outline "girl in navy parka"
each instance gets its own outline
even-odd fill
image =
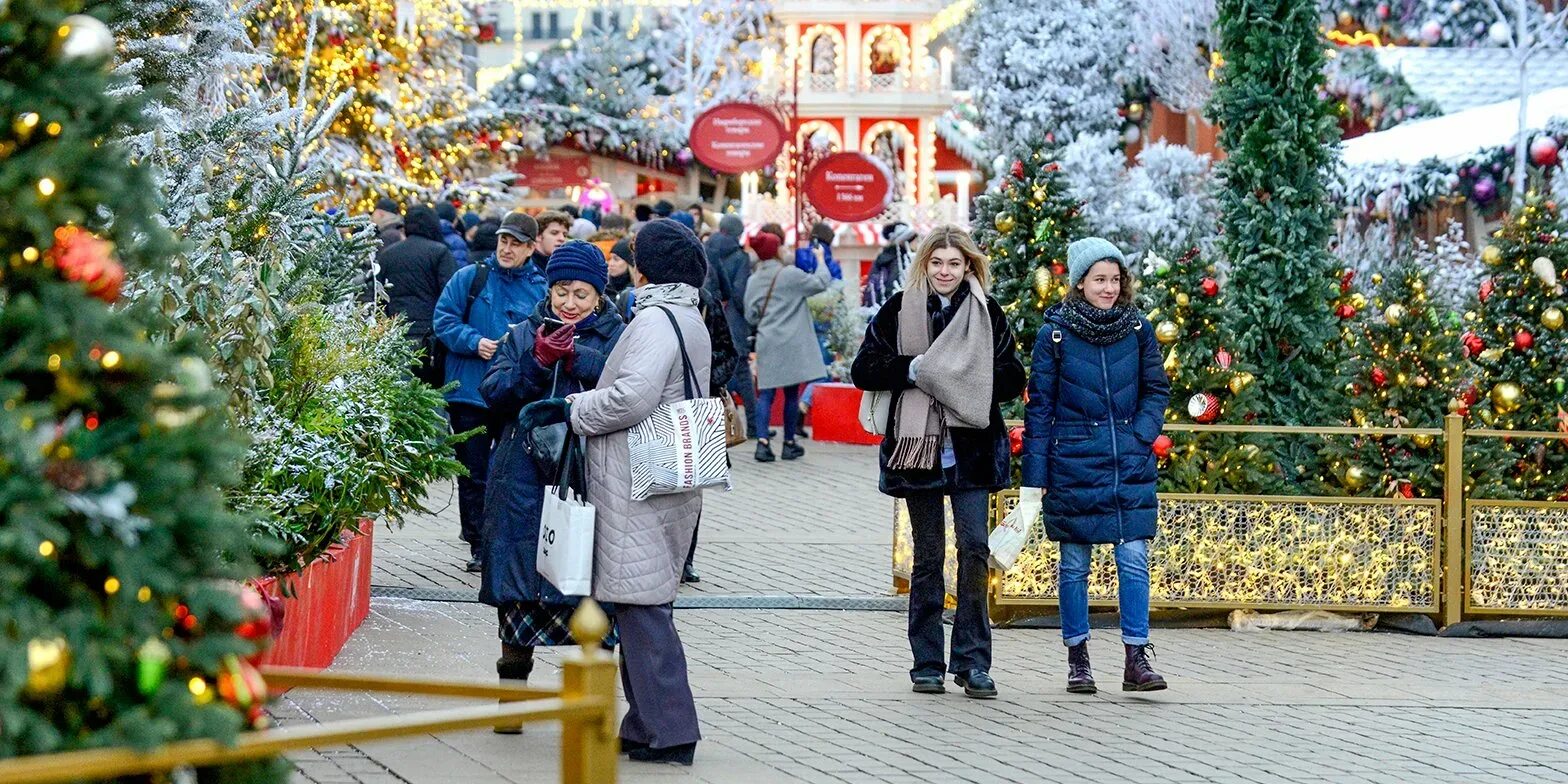
[[[1167,688],[1150,663],[1147,544],[1156,535],[1156,461],[1152,447],[1161,430],[1170,390],[1150,323],[1133,307],[1131,282],[1122,252],[1103,238],[1084,238],[1069,245],[1069,290],[1064,300],[1048,309],[1033,350],[1022,459],[1021,514],[1039,516],[1043,502],[1047,535],[1060,546],[1059,596],[1062,630],[1069,658],[1068,692],[1092,693],[1096,690],[1089,663],[1088,579],[1092,544],[1113,544],[1117,567],[1121,631],[1125,650],[1123,691],[1149,691]]]

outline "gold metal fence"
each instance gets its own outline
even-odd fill
[[[1466,429],[1462,417],[1449,415],[1441,428],[1380,428],[1170,424],[1170,431],[1264,435],[1422,437],[1444,440],[1442,498],[1387,498],[1161,493],[1158,536],[1149,546],[1152,608],[1315,609],[1354,612],[1396,611],[1431,614],[1447,626],[1467,615],[1568,616],[1568,502],[1467,498],[1465,491],[1465,438],[1568,439],[1568,433]],[[1056,603],[1057,548],[1046,538],[1043,525],[1036,525],[1013,570],[992,573],[990,587],[993,617],[999,619]],[[1092,605],[1115,606],[1116,573],[1111,548],[1096,548],[1088,584]],[[894,590],[906,591],[912,560],[907,513],[901,504],[894,505]],[[996,494],[991,512],[993,525],[1016,504],[1016,489]],[[945,571],[950,592],[955,572],[951,543]]]
[[[562,784],[612,784],[617,780],[618,738],[616,727],[616,663],[600,646],[608,630],[608,619],[597,605],[586,599],[572,619],[572,633],[582,649],[570,655],[563,666],[563,684],[560,691],[499,684],[393,676],[320,672],[298,668],[262,667],[263,678],[273,688],[299,687],[355,691],[400,693],[488,700],[487,704],[421,711],[404,715],[346,720],[241,733],[232,745],[204,739],[175,742],[145,752],[128,748],[93,749],[27,757],[0,762],[0,784],[38,784],[105,780],[125,776],[163,773],[177,769],[218,766],[273,757],[290,751],[355,744],[398,737],[497,727],[518,727],[526,723],[557,721],[562,722],[561,773]]]

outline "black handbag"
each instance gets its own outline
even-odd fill
[[[569,423],[562,422],[533,428],[522,433],[524,451],[534,463],[536,470],[546,485],[554,485],[559,483],[562,464],[570,434]],[[557,363],[552,380],[551,397],[555,397],[559,373],[559,363]]]

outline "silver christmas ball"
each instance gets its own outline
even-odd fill
[[[537,79],[532,73],[525,73],[520,77],[519,82],[521,87],[526,90],[533,90],[537,85]]]
[[[95,17],[83,14],[76,14],[64,18],[57,32],[56,47],[57,56],[64,60],[108,64],[113,53],[115,45],[114,37],[108,27]]]
[[[1488,31],[1488,35],[1493,44],[1500,46],[1506,46],[1510,42],[1511,36],[1511,30],[1510,25],[1502,21],[1497,21],[1492,24]]]

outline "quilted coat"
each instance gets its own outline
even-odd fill
[[[1014,336],[998,303],[988,296],[987,305],[994,341],[992,400],[988,425],[984,429],[952,428],[950,434],[956,461],[955,481],[950,488],[941,468],[895,470],[887,467],[894,441],[885,437],[879,450],[880,468],[879,490],[897,498],[921,491],[982,489],[994,493],[1009,484],[1009,444],[998,404],[1016,399],[1024,387],[1024,369],[1017,355]],[[895,412],[897,396],[914,386],[909,380],[909,366],[914,357],[897,353],[898,316],[904,293],[894,293],[872,319],[851,370],[852,380],[859,389],[893,391],[895,404],[888,409]],[[932,340],[941,333],[960,301],[956,300],[944,310],[935,294],[930,296],[926,305],[932,321]],[[968,295],[966,287],[960,289],[959,299]]]
[[[485,570],[481,575],[480,601],[493,605],[517,601],[541,601],[558,604],[572,603],[538,574],[536,559],[544,486],[532,459],[525,452],[516,425],[517,413],[528,403],[591,389],[600,377],[608,355],[624,327],[613,311],[600,312],[593,324],[576,332],[572,360],[549,368],[539,366],[532,355],[536,332],[546,317],[553,317],[548,302],[539,302],[533,314],[506,333],[478,389],[488,404],[505,424],[493,455],[486,490],[483,532]]]
[[[636,605],[661,605],[673,602],[701,508],[701,491],[653,496],[640,502],[631,499],[631,470],[626,431],[647,418],[659,404],[684,400],[683,368],[675,331],[666,316],[650,308],[641,312],[624,330],[608,358],[596,388],[576,397],[570,413],[573,432],[588,436],[588,501],[596,507],[594,593],[595,600]],[[706,392],[710,372],[711,346],[702,316],[695,306],[668,306],[679,325],[699,385],[698,394]]]
[[[1170,389],[1150,323],[1142,318],[1136,330],[1115,343],[1101,347],[1082,340],[1065,327],[1053,307],[1036,338],[1029,381],[1022,460],[1022,485],[1045,488],[1044,521],[1050,540],[1080,543],[1113,543],[1152,538],[1156,535],[1156,460],[1151,446],[1161,432]]]

